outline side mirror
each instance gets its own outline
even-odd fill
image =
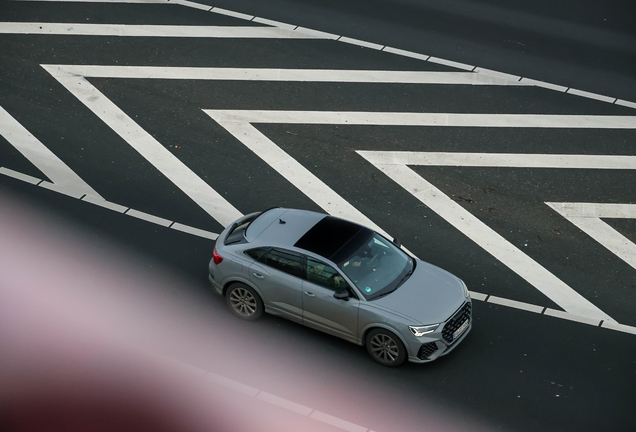
[[[350,297],[348,290],[344,289],[336,291],[333,295],[333,297],[339,300],[343,300],[347,301]]]
[[[402,245],[401,244],[400,240],[398,238],[394,238],[393,240],[393,244],[399,248],[401,248]]]

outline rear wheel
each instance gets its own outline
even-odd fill
[[[406,350],[404,345],[398,337],[393,333],[387,330],[381,329],[373,329],[368,335],[366,341],[367,351],[375,361],[385,366],[394,367],[400,366],[406,360]]]
[[[231,311],[240,318],[251,321],[258,319],[263,313],[264,307],[261,299],[254,289],[242,283],[233,283],[228,289],[226,293],[226,301]]]

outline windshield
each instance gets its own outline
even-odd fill
[[[345,261],[338,265],[341,269],[360,290],[367,300],[372,300],[396,290],[408,277],[414,268],[414,262],[409,256],[389,241],[377,233],[373,233],[373,235]]]

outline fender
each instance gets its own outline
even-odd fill
[[[409,346],[402,336],[399,331],[394,328],[383,323],[374,323],[368,325],[361,331],[359,340],[357,345],[365,345],[365,341],[367,333],[372,330],[376,328],[380,328],[391,331],[395,335],[400,339],[404,346],[407,352],[407,356],[412,356],[409,350]]]
[[[261,290],[255,286],[252,282],[246,279],[239,276],[232,276],[224,282],[222,296],[225,297],[228,288],[232,283],[239,282],[244,284],[255,290],[265,304],[266,299]]]

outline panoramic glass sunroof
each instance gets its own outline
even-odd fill
[[[321,220],[298,240],[294,246],[300,248],[304,249],[330,259],[357,234],[362,230],[367,230],[367,229],[353,223],[340,219],[331,216],[327,216]]]

